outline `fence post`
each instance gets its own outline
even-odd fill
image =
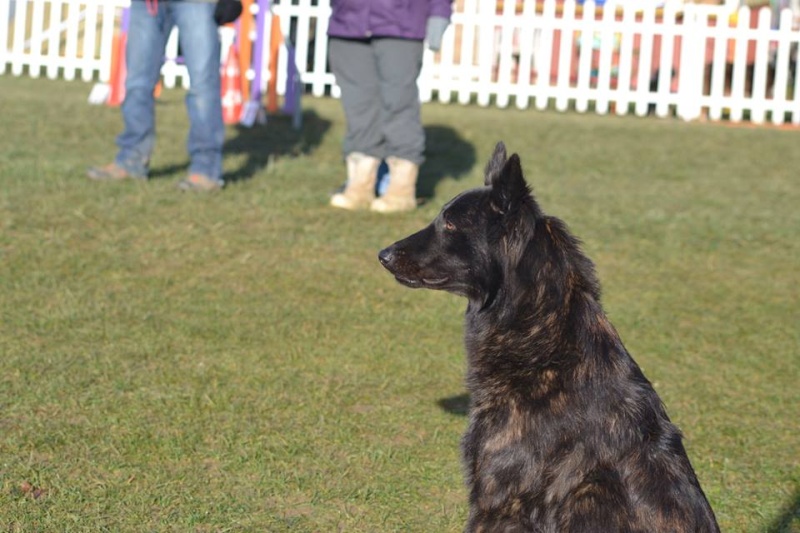
[[[689,121],[697,119],[701,116],[702,108],[701,100],[703,89],[706,32],[704,27],[697,23],[699,15],[694,4],[689,3],[684,6],[684,15],[683,24],[679,26],[678,31],[682,39],[679,68],[680,72],[677,107],[677,115],[684,120]]]
[[[461,39],[461,47],[459,61],[462,73],[471,68],[476,61],[475,50],[473,45],[477,37],[476,26],[476,21],[479,16],[479,9],[478,0],[464,0],[462,15],[464,21],[462,26]],[[468,75],[465,79],[460,80],[457,100],[459,104],[466,104],[470,102],[473,92],[477,90],[472,82],[472,76]]]
[[[577,88],[575,108],[580,114],[588,111],[589,103],[592,98],[593,89],[591,89],[593,45],[595,33],[598,25],[596,19],[596,6],[594,0],[588,0],[583,4],[582,17],[578,23],[580,30],[577,34],[578,36],[578,55]]]
[[[743,6],[738,9],[736,30],[733,41],[733,70],[731,84],[731,100],[729,118],[731,122],[736,123],[741,122],[745,107],[745,82],[748,41],[747,35],[741,35],[748,30],[742,30],[742,28],[749,28],[751,13],[749,6]]]
[[[753,79],[751,94],[752,101],[751,116],[751,121],[759,125],[764,123],[767,109],[767,91],[770,36],[772,38],[771,21],[771,15],[768,8],[760,8],[755,12],[757,27],[757,31]]]
[[[65,51],[64,75],[65,79],[70,81],[74,80],[77,67],[78,45],[78,39],[82,17],[80,5],[75,3],[67,3],[68,8]]]
[[[560,19],[562,24],[558,49],[558,59],[556,81],[557,90],[555,108],[559,111],[566,111],[569,107],[569,102],[568,95],[570,86],[571,68],[571,62],[574,56],[576,17],[576,2],[573,0],[565,0],[562,6],[562,15]],[[544,86],[549,88],[550,84],[551,73],[547,72],[545,75],[546,84]]]
[[[477,95],[477,103],[481,106],[488,106],[490,102],[493,91],[492,90],[495,85],[492,79],[492,70],[495,58],[494,54],[495,50],[494,44],[495,28],[494,24],[496,20],[495,11],[496,6],[494,0],[478,0],[478,12],[479,16],[483,22],[478,28],[478,37],[479,41],[478,58],[479,71],[478,76],[479,81]],[[485,23],[485,21],[492,21],[492,24]]]
[[[320,0],[317,9],[317,16],[315,28],[314,47],[312,94],[319,97],[324,95],[326,90],[326,86],[324,82],[324,77],[326,73],[328,42],[327,34],[329,17],[331,13],[331,9],[328,0]]]
[[[19,2],[15,3],[14,30],[11,58],[11,71],[14,76],[19,76],[23,73],[24,65],[24,51],[25,53],[24,43],[26,31],[27,4],[27,0],[19,0]]]
[[[4,74],[6,70],[8,42],[8,29],[10,26],[14,16],[14,0],[10,0],[9,2],[0,2],[0,75]]]
[[[777,33],[778,37],[777,49],[775,53],[775,73],[773,87],[773,97],[772,124],[782,124],[785,120],[786,110],[786,100],[788,84],[790,56],[790,42],[789,42],[792,20],[792,12],[787,9],[780,11]]]
[[[534,98],[534,105],[536,109],[541,110],[546,109],[549,103],[553,49],[555,41],[556,11],[556,4],[555,0],[546,0],[544,3],[543,13],[539,20],[543,22],[543,26],[539,42],[541,62],[536,65],[537,78],[536,81],[536,89],[533,94]]]

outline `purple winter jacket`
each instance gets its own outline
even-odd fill
[[[432,16],[441,17],[449,20],[452,12],[451,0],[331,0],[332,15],[329,21],[328,35],[332,37],[353,38],[389,37],[421,40],[425,39],[427,19]]]

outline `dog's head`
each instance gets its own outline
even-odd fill
[[[394,275],[400,283],[413,288],[439,289],[462,295],[483,305],[493,298],[510,270],[518,264],[528,242],[532,238],[536,222],[542,215],[523,176],[519,157],[515,154],[508,158],[503,142],[497,144],[485,171],[485,186],[463,192],[445,205],[440,213],[426,228],[382,250],[379,254],[380,263]]]

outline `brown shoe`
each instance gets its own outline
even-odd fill
[[[107,165],[99,167],[91,167],[87,169],[87,176],[91,179],[99,181],[119,181],[127,179],[147,179],[147,176],[134,174],[115,163],[112,163]]]
[[[193,173],[179,183],[178,188],[184,191],[193,191],[208,192],[220,190],[224,187],[224,182],[212,180],[211,178],[203,174]]]

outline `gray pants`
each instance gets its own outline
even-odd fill
[[[330,65],[341,91],[341,99],[347,122],[347,132],[343,144],[343,155],[358,151],[382,160],[390,156],[408,160],[418,165],[424,161],[425,136],[421,122],[419,93],[416,81],[421,70],[423,47],[422,41],[387,38],[375,38],[368,40],[356,40],[331,38],[329,42],[329,53]]]

